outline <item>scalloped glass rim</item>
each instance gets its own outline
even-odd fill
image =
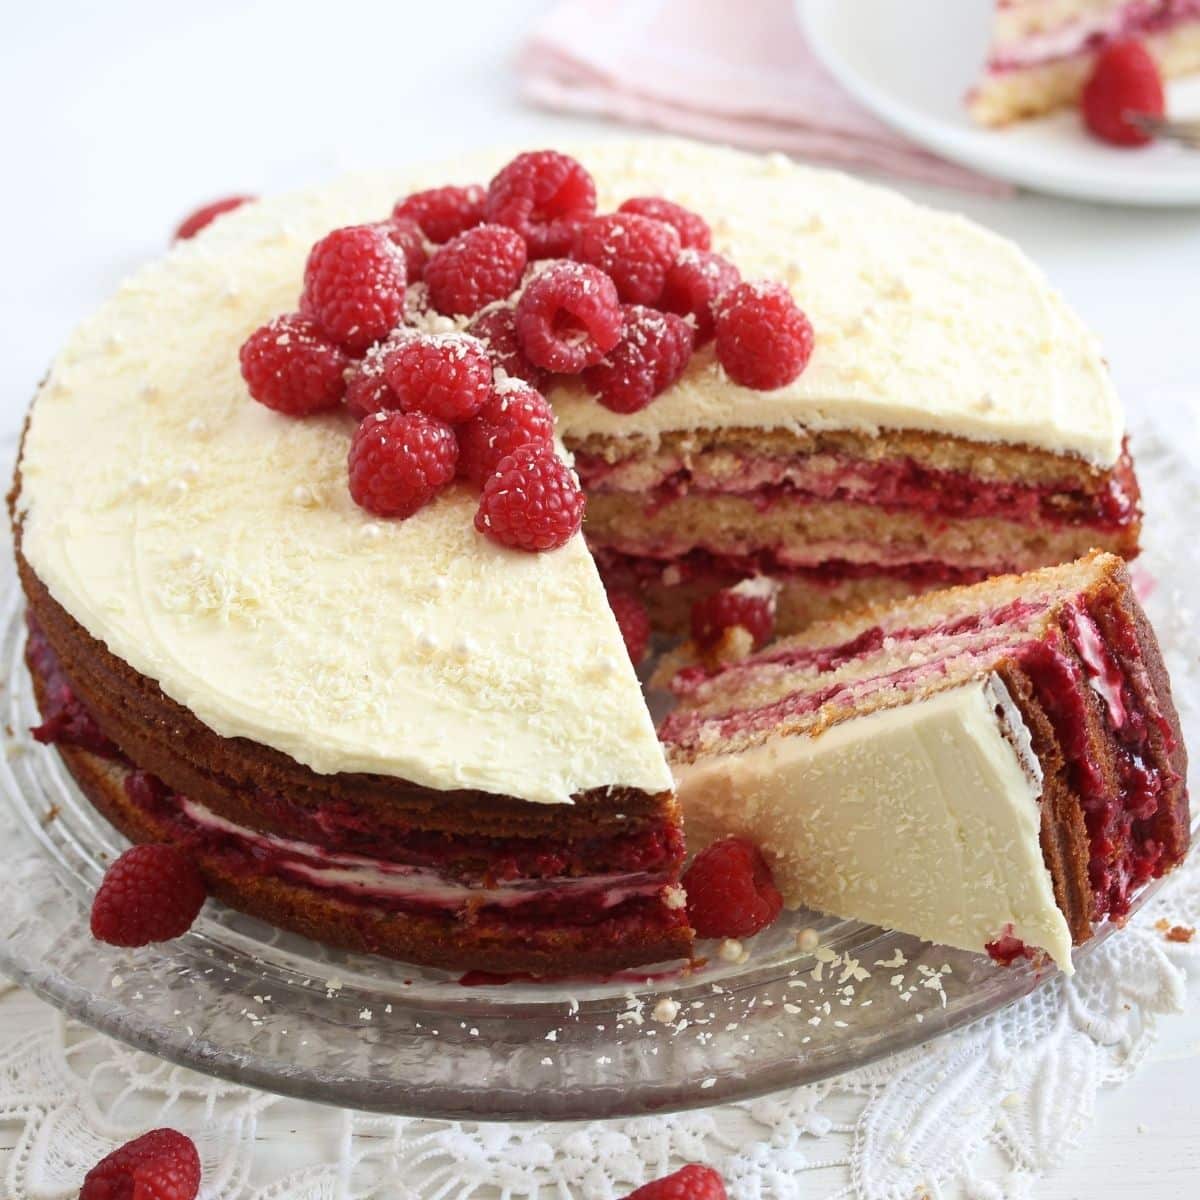
[[[173,943],[132,952],[96,944],[87,931],[87,905],[105,864],[125,843],[82,797],[57,755],[32,743],[25,732],[36,714],[23,662],[23,602],[11,564],[3,568],[0,652],[11,682],[3,704],[10,740],[0,775],[0,969],[87,1025],[175,1063],[244,1085],[356,1109],[457,1119],[588,1119],[654,1113],[744,1099],[831,1076],[917,1045],[989,1014],[1058,978],[1054,968],[996,967],[985,957],[928,945],[908,936],[809,913],[790,914],[751,942],[745,962],[724,961],[711,946],[709,964],[689,975],[632,971],[615,980],[464,988],[448,973],[334,951],[210,902],[192,932]],[[1160,523],[1148,554],[1162,586],[1200,577],[1200,556],[1184,533],[1188,514],[1200,509],[1200,485],[1163,438],[1143,430],[1136,447],[1149,507]],[[1187,665],[1200,655],[1177,652],[1190,635],[1187,619],[1160,589],[1149,605],[1166,650],[1188,735],[1196,723],[1200,685]],[[816,954],[800,951],[795,934],[810,926],[821,934]],[[1078,955],[1086,955],[1113,930],[1106,928]]]

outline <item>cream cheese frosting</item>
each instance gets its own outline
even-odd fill
[[[1071,935],[1057,904],[1039,842],[1042,774],[1024,725],[1002,682],[993,676],[915,702],[843,722],[817,736],[776,737],[740,755],[715,755],[675,769],[690,844],[729,834],[744,836],[762,846],[788,907],[806,907],[911,933],[933,942],[979,951],[1005,932],[1047,952],[1066,971],[1071,971]]]
[[[54,597],[87,630],[217,732],[269,744],[319,772],[369,771],[439,788],[475,788],[550,803],[605,784],[664,790],[671,780],[593,564],[580,537],[551,554],[528,556],[496,548],[473,531],[474,496],[455,488],[407,522],[376,520],[352,504],[344,477],[350,424],[339,415],[296,421],[252,403],[239,374],[237,347],[265,319],[295,307],[311,243],[336,225],[381,218],[409,190],[450,181],[485,181],[514,151],[505,150],[412,170],[353,177],[322,188],[247,205],[131,277],[72,337],[38,393],[22,450],[23,553]],[[1009,243],[957,217],[936,213],[838,174],[681,142],[644,140],[570,148],[596,175],[601,209],[634,194],[662,193],[708,216],[716,245],[748,275],[787,280],[818,330],[813,360],[795,384],[772,393],[739,389],[702,351],[678,386],[637,415],[619,416],[565,387],[555,394],[562,436],[643,435],[707,426],[918,428],[1035,445],[1108,464],[1118,456],[1123,419],[1093,340],[1033,266]]]

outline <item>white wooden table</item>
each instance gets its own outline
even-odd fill
[[[0,56],[0,111],[5,112],[6,185],[0,192],[0,217],[6,232],[0,319],[4,388],[0,398],[0,434],[17,430],[27,398],[68,330],[132,268],[161,248],[175,221],[198,203],[231,191],[265,192],[298,186],[350,169],[441,157],[488,142],[543,142],[606,132],[604,126],[525,110],[515,98],[510,59],[523,31],[546,0],[419,5],[347,0],[336,5],[280,0],[174,5],[116,0],[102,6],[23,5],[6,12]],[[1161,405],[1195,422],[1200,411],[1200,213],[1102,209],[1028,196],[996,201],[902,186],[920,199],[959,209],[1015,239],[1039,262],[1102,338],[1128,407]],[[1041,1187],[1038,1200],[1195,1200],[1200,1184],[1200,1006],[1164,1024],[1160,1044],[1132,1083],[1102,1097],[1095,1124],[1069,1166]],[[31,996],[12,1008],[17,1021],[35,1022],[38,1004]],[[0,1125],[0,1156],[11,1150],[14,1128]]]

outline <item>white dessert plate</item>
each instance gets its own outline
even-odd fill
[[[595,1119],[719,1104],[829,1077],[929,1041],[1061,980],[1054,968],[998,967],[985,956],[941,947],[880,928],[806,912],[789,913],[745,945],[745,958],[701,942],[708,964],[693,972],[630,970],[608,979],[549,982],[470,980],[440,971],[330,949],[211,902],[190,932],[173,942],[127,951],[91,939],[87,911],[104,867],[126,844],[82,796],[56,752],[33,742],[26,731],[39,720],[23,661],[24,603],[6,547],[0,545],[0,724],[7,734],[0,760],[0,970],[73,1016],[127,1043],[178,1064],[244,1085],[356,1109],[459,1119]],[[1200,572],[1200,546],[1189,529],[1200,506],[1200,482],[1186,455],[1149,429],[1133,438],[1148,509],[1145,567],[1159,578],[1146,603],[1166,654],[1185,731],[1193,747],[1200,743],[1200,633],[1186,606]],[[1108,925],[1075,956],[1080,961],[1115,930]],[[1139,908],[1157,884],[1134,899]]]
[[[1200,206],[1200,151],[1162,142],[1135,150],[1105,145],[1085,133],[1076,112],[1068,110],[993,131],[972,123],[963,102],[986,55],[992,0],[853,0],[797,0],[797,7],[813,50],[842,86],[883,121],[941,157],[1009,182],[1043,192],[1091,201],[1147,206]],[[1200,117],[1200,75],[1168,84],[1168,109],[1172,115]]]

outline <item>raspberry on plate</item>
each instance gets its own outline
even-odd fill
[[[337,406],[346,389],[344,374],[351,361],[341,349],[329,341],[312,320],[298,314],[286,314],[275,318],[254,332],[241,347],[239,356],[242,374],[252,398],[272,409],[291,416],[302,416]]]
[[[727,837],[709,845],[696,856],[681,880],[687,895],[687,915],[698,937],[742,938],[754,935],[775,921],[782,910],[782,898],[774,883],[771,871],[759,848],[744,838]]]
[[[514,228],[525,239],[530,259],[565,256],[569,252],[577,225],[595,213],[596,199],[594,180],[584,167],[572,157],[550,150],[520,154],[497,173],[489,185],[486,204],[486,220]]]
[[[679,235],[682,247],[707,251],[711,246],[711,230],[706,220],[696,213],[663,197],[632,197],[621,204],[618,211],[639,214],[668,224],[675,228]]]
[[[414,221],[433,243],[443,243],[483,221],[486,194],[481,185],[447,186],[416,192],[397,202],[393,210],[393,218],[408,218]]]
[[[637,666],[644,660],[648,649],[651,631],[650,619],[645,606],[637,595],[625,589],[606,589],[608,601],[620,630],[632,663]]]
[[[732,381],[746,387],[765,391],[781,387],[796,379],[810,360],[814,339],[812,326],[784,285],[770,282],[739,283],[724,295],[718,309],[715,324],[717,358]]]
[[[544,388],[547,373],[529,361],[521,347],[517,333],[515,306],[503,305],[488,310],[475,317],[467,327],[467,332],[482,341],[495,367],[504,371],[508,376],[522,380],[539,391]]]
[[[123,947],[138,947],[179,937],[189,929],[202,908],[207,892],[203,878],[192,859],[177,846],[165,844],[145,844],[135,846],[121,854],[107,869],[93,901],[90,920],[91,934],[99,941]]]
[[[458,473],[481,487],[488,477],[494,473],[501,460],[525,445],[553,447],[554,417],[549,404],[541,394],[521,381],[510,379],[496,387],[476,416],[458,430],[460,451]]]
[[[597,268],[581,263],[564,261],[554,263],[535,276],[526,287],[516,306],[516,326],[518,339],[525,356],[535,365],[557,373],[574,374],[597,362],[617,344],[623,329],[623,319],[617,291],[611,279]]]
[[[349,486],[352,497],[359,506],[380,516],[407,518],[424,506],[455,477],[458,449],[454,433],[447,425],[419,412],[382,412],[367,416],[357,427],[351,441],[348,457]]]
[[[575,475],[557,456],[552,447],[525,445],[501,461],[492,475],[486,480],[475,520],[476,529],[501,545],[530,552],[545,551],[562,546],[580,529],[585,500]]]
[[[158,1128],[126,1143],[100,1160],[85,1176],[79,1194],[79,1200],[194,1200],[199,1190],[201,1178],[201,1164],[195,1144],[189,1137],[171,1128]]]
[[[479,341],[463,333],[442,334],[413,334],[399,340],[386,356],[384,369],[388,384],[404,411],[418,411],[451,424],[468,420],[479,410],[490,394],[492,383],[492,363]]]
[[[1161,117],[1166,109],[1161,73],[1154,58],[1140,42],[1130,39],[1113,41],[1100,53],[1082,93],[1081,106],[1085,126],[1097,137],[1112,144],[1123,146],[1142,146],[1153,139],[1126,118],[1132,113]]]
[[[749,635],[752,649],[759,649],[770,639],[774,626],[777,586],[773,581],[761,576],[744,580],[733,587],[718,590],[694,603],[690,616],[692,640],[700,650],[708,652],[721,646],[729,629],[741,628]]]
[[[655,304],[661,294],[667,272],[676,259],[681,249],[679,234],[672,225],[633,213],[596,216],[582,224],[576,233],[571,255],[576,260],[597,267],[612,279],[622,300],[630,303]]]
[[[183,220],[176,229],[173,236],[174,241],[190,239],[210,224],[218,217],[256,199],[253,195],[233,195],[212,202],[196,210]]]
[[[658,306],[665,311],[694,318],[697,345],[705,343],[713,336],[715,321],[715,305],[725,293],[740,282],[741,277],[737,267],[722,255],[695,249],[684,249],[667,273]]]
[[[623,1200],[727,1200],[727,1193],[721,1176],[712,1168],[697,1164],[690,1164],[672,1174],[645,1184],[626,1196]]]
[[[317,323],[326,335],[353,354],[361,354],[373,343],[381,339],[403,320],[406,279],[405,255],[376,225],[359,225],[335,230],[313,245],[306,264],[300,311]]]
[[[407,282],[411,284],[422,279],[426,263],[429,256],[425,235],[415,220],[405,217],[394,217],[375,223],[375,228],[379,229],[401,252],[405,260]]]
[[[519,286],[528,258],[525,243],[517,232],[503,225],[483,224],[462,233],[438,249],[425,268],[424,278],[434,308],[444,315],[472,315],[489,303],[506,298]]]
[[[614,412],[631,413],[643,409],[657,396],[680,378],[691,356],[693,345],[693,330],[682,317],[638,305],[624,305],[624,332],[620,341],[600,362],[584,370],[583,379],[588,388],[595,392],[600,403]]]

